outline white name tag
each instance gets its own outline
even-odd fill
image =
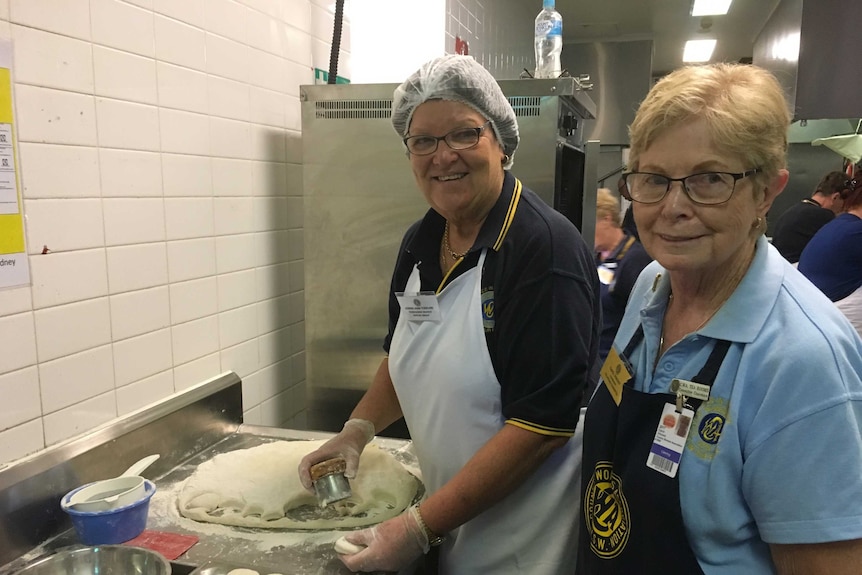
[[[710,392],[710,386],[691,381],[679,379],[673,379],[670,386],[671,392],[680,395],[705,401],[709,400]]]
[[[616,263],[610,264],[603,264],[597,267],[597,271],[600,282],[606,285],[613,283],[616,271]]]
[[[647,466],[672,478],[676,475],[694,414],[693,410],[684,407],[681,413],[677,412],[675,404],[667,403],[664,407],[647,461]]]
[[[395,294],[400,306],[402,312],[409,321],[420,322],[433,322],[438,323],[442,320],[436,294],[433,292],[424,292],[412,293],[400,292]]]

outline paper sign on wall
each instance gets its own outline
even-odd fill
[[[12,64],[12,45],[10,41],[0,41],[0,289],[30,284],[29,262],[26,251],[25,242],[22,202],[18,183],[19,179],[17,170],[11,74]]]

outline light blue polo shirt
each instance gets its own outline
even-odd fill
[[[673,378],[692,379],[705,363],[715,338],[733,342],[713,385],[710,398],[697,412],[680,466],[680,499],[687,534],[705,575],[739,575],[775,573],[767,544],[813,543],[862,538],[862,341],[844,315],[761,236],[752,264],[736,291],[706,326],[672,346],[652,371],[670,286],[667,273],[656,261],[643,270],[634,289],[614,344],[620,352],[642,321],[645,338],[629,358],[636,374],[634,386],[638,391],[667,392]]]

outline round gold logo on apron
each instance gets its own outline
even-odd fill
[[[614,473],[611,462],[596,462],[594,470],[586,489],[584,499],[584,510],[587,528],[590,536],[590,547],[597,556],[608,559],[615,557],[621,553],[628,541],[630,530],[630,516],[627,502],[623,493],[620,477]]]

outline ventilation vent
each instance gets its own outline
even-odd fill
[[[541,97],[534,97],[518,96],[516,97],[509,97],[508,99],[513,108],[516,116],[525,117],[535,117],[540,115],[540,111]]]
[[[392,99],[380,99],[378,100],[353,100],[331,101],[321,101],[315,102],[316,116],[317,119],[387,119],[391,117]]]
[[[376,100],[355,100],[321,101],[315,102],[316,119],[387,119],[391,117],[392,100],[384,99]],[[508,97],[516,116],[521,117],[536,117],[540,115],[541,97],[533,96]]]

